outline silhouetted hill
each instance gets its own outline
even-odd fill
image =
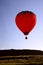
[[[11,65],[10,64],[14,65],[18,64],[16,65],[28,65],[26,64],[30,65],[28,64],[33,65],[40,65],[38,64],[42,65],[43,63],[43,51],[37,50],[30,50],[26,49],[20,50],[13,49],[9,49],[7,50],[0,50],[0,65],[5,63],[5,65],[9,65],[7,64]]]
[[[43,55],[43,51],[37,50],[25,50],[27,49],[20,50],[10,49],[8,50],[0,50],[0,56],[12,56],[23,55]]]

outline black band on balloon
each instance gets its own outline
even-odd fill
[[[28,35],[29,32],[24,32],[23,31],[24,35]]]

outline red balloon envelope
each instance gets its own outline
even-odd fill
[[[33,12],[29,11],[21,11],[23,12],[19,12],[16,17],[15,21],[17,26],[24,34],[24,35],[28,35],[29,31],[30,33],[31,31],[34,27],[36,23],[36,16]],[[27,37],[26,38],[27,40]]]

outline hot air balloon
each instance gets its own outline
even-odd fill
[[[15,22],[17,26],[23,33],[26,37],[24,38],[27,39],[27,36],[31,31],[34,27],[36,23],[36,17],[35,13],[34,13],[30,11],[24,11],[20,12],[16,15]]]

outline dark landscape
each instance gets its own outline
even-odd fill
[[[43,63],[43,51],[37,50],[31,50],[27,49],[19,50],[13,49],[9,49],[7,50],[0,50],[0,65],[34,65],[32,64],[39,65],[39,64],[42,65]]]

